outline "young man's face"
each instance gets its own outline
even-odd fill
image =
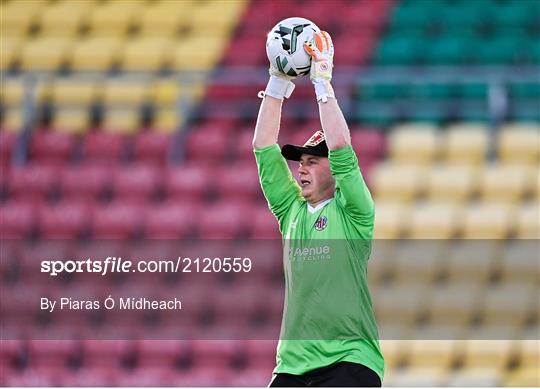
[[[310,204],[315,204],[332,197],[335,189],[335,181],[331,174],[328,158],[315,156],[306,154],[302,154],[298,170],[299,174],[300,185],[302,189],[302,195]]]

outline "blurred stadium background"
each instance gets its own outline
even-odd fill
[[[533,0],[402,0],[262,1],[2,0],[1,9],[0,233],[3,239],[28,239],[28,246],[11,250],[5,243],[3,255],[23,264],[50,239],[209,238],[277,238],[277,228],[261,195],[250,144],[259,102],[255,95],[267,82],[267,61],[264,48],[265,34],[278,20],[291,16],[307,17],[332,34],[336,49],[335,87],[352,132],[354,146],[377,203],[376,238],[374,252],[369,274],[387,362],[386,386],[539,386],[538,252],[540,184],[540,2]],[[70,341],[2,340],[0,356],[1,384],[10,386],[267,385],[274,360],[276,341]],[[281,141],[303,142],[320,125],[310,81],[300,80],[292,99],[284,105]],[[407,259],[419,251],[411,239],[440,239],[439,260],[411,266]],[[513,340],[476,340],[467,330],[487,334],[502,322],[516,327]],[[3,263],[0,275],[7,285],[29,287],[24,275]],[[437,322],[448,327],[449,339],[427,340],[417,334]],[[279,276],[260,283],[260,288],[282,288]],[[516,239],[533,239],[528,251],[515,245]],[[484,239],[476,246],[459,239]],[[280,309],[272,310],[273,321],[280,321]],[[277,259],[272,269],[279,274],[282,263]],[[391,328],[395,322],[402,323],[396,335]]]

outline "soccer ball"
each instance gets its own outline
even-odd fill
[[[283,74],[294,77],[306,75],[310,73],[311,58],[306,52],[304,48],[304,43],[312,39],[315,32],[321,31],[314,23],[307,19],[299,17],[292,17],[279,22],[268,34],[266,45],[266,50],[269,61]]]

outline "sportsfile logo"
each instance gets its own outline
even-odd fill
[[[289,250],[289,257],[290,261],[310,261],[331,260],[331,250],[329,246],[325,245],[324,246],[310,247],[291,247]]]

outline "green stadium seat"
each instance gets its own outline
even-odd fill
[[[431,43],[424,53],[424,63],[435,65],[458,65],[467,63],[470,61],[475,49],[474,38],[465,34],[461,35],[456,35],[444,36],[439,39],[431,40]]]
[[[396,98],[406,98],[408,91],[408,87],[406,84],[386,83],[380,83],[366,84],[368,83],[360,85],[358,89],[358,94],[362,100],[380,100]]]
[[[375,62],[380,65],[410,64],[418,62],[425,49],[425,38],[421,35],[412,34],[408,35],[395,34],[384,39],[379,46],[375,56]]]
[[[441,83],[415,83],[410,85],[409,92],[409,97],[413,99],[420,100],[446,99],[458,96],[459,88],[455,84]]]

